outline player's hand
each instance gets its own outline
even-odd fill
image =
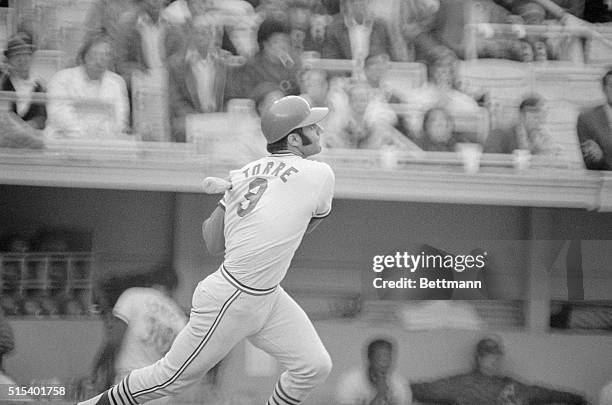
[[[589,161],[596,162],[600,161],[603,157],[603,152],[601,148],[597,143],[592,140],[587,140],[582,143],[581,147],[584,157]]]

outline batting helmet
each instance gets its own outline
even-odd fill
[[[263,114],[261,118],[261,127],[268,144],[274,143],[286,136],[294,130],[314,124],[323,120],[328,113],[328,108],[311,108],[309,103],[304,98],[297,96],[286,96],[272,104]]]

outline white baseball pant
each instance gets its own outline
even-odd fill
[[[267,405],[296,405],[303,401],[311,390],[325,380],[332,366],[330,357],[306,314],[292,298],[279,286],[268,289],[253,289],[240,283],[222,267],[199,283],[193,295],[191,315],[188,324],[178,335],[168,353],[153,365],[133,371],[108,392],[110,403],[114,405],[128,405],[141,404],[160,397],[175,395],[187,386],[197,381],[206,372],[226,356],[231,349],[244,338],[248,338],[251,343],[276,358],[286,370],[281,374]]]

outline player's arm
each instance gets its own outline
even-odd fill
[[[317,206],[313,215],[308,225],[306,233],[311,233],[322,221],[325,218],[329,215],[331,211],[335,182],[335,177],[333,172],[329,166],[326,166],[325,171],[325,176],[322,182],[322,188],[320,189],[317,201]]]
[[[203,236],[207,250],[212,255],[219,255],[225,253],[224,223],[225,212],[224,207],[220,204],[213,212],[208,219],[205,220],[202,227]]]

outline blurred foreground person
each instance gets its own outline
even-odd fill
[[[105,317],[105,335],[103,343],[95,359],[91,375],[93,381],[98,381],[97,388],[103,390],[120,381],[132,370],[153,364],[166,354],[179,331],[186,325],[187,319],[180,307],[172,300],[171,296],[177,285],[177,277],[174,270],[163,269],[143,276],[141,285],[129,288],[122,292],[112,309],[112,313]]]

